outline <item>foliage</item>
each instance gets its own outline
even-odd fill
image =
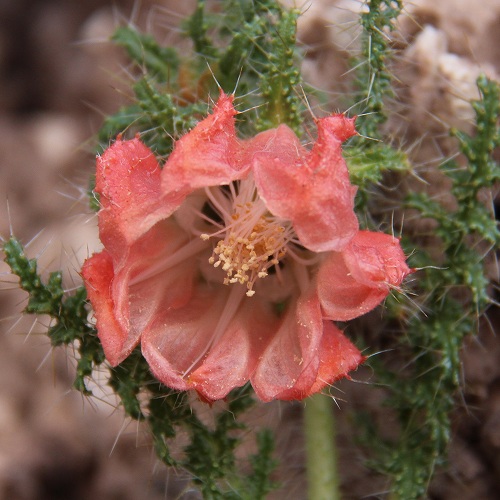
[[[216,16],[206,16],[204,2],[200,0],[194,13],[184,24],[184,29],[192,40],[195,51],[190,58],[180,58],[173,49],[159,46],[151,36],[141,34],[131,26],[119,28],[112,39],[119,45],[124,47],[139,73],[138,81],[133,85],[136,101],[106,120],[98,137],[103,148],[107,148],[110,140],[120,133],[134,134],[140,131],[142,140],[160,155],[169,155],[175,139],[187,131],[206,114],[208,97],[216,99],[219,85],[227,94],[238,90],[238,104],[243,113],[240,118],[240,128],[246,133],[253,133],[286,122],[293,128],[298,129],[302,107],[296,87],[300,82],[295,41],[296,20],[299,13],[295,10],[285,10],[274,0],[245,1],[224,0],[224,23]],[[260,89],[260,93],[254,93],[255,89]]]
[[[500,177],[500,168],[492,158],[493,150],[500,145],[498,122],[500,103],[499,85],[481,76],[477,82],[483,98],[472,103],[476,113],[476,134],[472,137],[457,131],[453,132],[459,142],[460,149],[468,164],[462,168],[456,161],[448,161],[441,169],[452,181],[451,191],[457,202],[457,208],[453,213],[425,194],[409,194],[407,201],[408,208],[417,209],[424,217],[436,220],[435,233],[441,241],[443,260],[438,268],[429,256],[422,251],[418,257],[418,265],[424,267],[420,281],[425,311],[412,317],[409,321],[406,339],[411,344],[413,361],[409,380],[403,380],[394,374],[387,378],[393,394],[390,404],[398,411],[404,432],[397,447],[389,454],[387,466],[395,480],[395,490],[401,499],[420,498],[424,493],[435,464],[443,462],[451,432],[449,417],[460,382],[460,350],[464,336],[475,332],[479,317],[491,302],[488,292],[489,281],[485,274],[483,263],[484,243],[491,247],[499,247],[500,235],[491,210],[480,201],[478,194],[480,190],[490,188]],[[458,299],[456,293],[468,291],[468,297]]]
[[[405,369],[395,371],[391,362],[384,363],[381,358],[371,361],[380,383],[387,387],[390,393],[387,405],[393,408],[400,421],[401,432],[396,442],[383,441],[368,414],[357,417],[363,431],[362,441],[371,448],[374,455],[370,465],[393,478],[392,497],[406,500],[422,498],[436,468],[446,462],[447,446],[451,437],[450,416],[460,384],[460,350],[464,336],[474,333],[479,318],[491,302],[488,292],[489,281],[485,274],[483,259],[488,250],[498,247],[500,236],[492,210],[480,201],[479,191],[490,189],[500,177],[500,171],[491,154],[500,144],[498,124],[500,101],[500,92],[498,84],[481,76],[477,82],[482,98],[472,103],[476,115],[476,133],[471,137],[457,130],[450,131],[458,140],[460,150],[466,161],[465,165],[449,159],[440,168],[452,183],[451,193],[455,197],[457,209],[452,211],[425,193],[409,193],[405,205],[407,209],[417,210],[423,218],[434,220],[443,258],[437,264],[424,248],[417,248],[412,259],[413,266],[421,269],[418,274],[418,285],[413,292],[417,297],[418,309],[409,318],[404,306],[393,304],[391,309],[396,319],[407,319],[402,326],[396,350],[404,361]],[[380,138],[380,126],[385,120],[383,102],[391,94],[390,75],[385,64],[390,54],[387,31],[401,7],[400,2],[371,1],[362,21],[365,32],[364,52],[365,64],[360,66],[358,82],[366,97],[362,102],[369,114],[360,121],[361,134]],[[365,161],[375,157],[383,165],[393,165],[392,170],[404,171],[409,163],[402,153],[380,142],[357,145],[349,151],[351,172],[359,185],[366,186],[365,182],[380,182],[384,169],[370,170]],[[407,248],[415,248],[416,243],[407,240]],[[363,169],[369,170],[366,176]]]
[[[363,29],[363,39],[361,60],[354,63],[360,66],[357,73],[358,99],[358,109],[364,116],[360,118],[357,127],[361,135],[377,139],[382,136],[380,125],[387,119],[384,110],[385,100],[392,95],[392,76],[387,66],[387,62],[391,55],[390,46],[390,33],[394,28],[394,23],[402,9],[402,2],[398,0],[369,0],[366,5],[367,10],[361,14],[361,22]]]
[[[387,66],[391,53],[390,47],[391,33],[395,26],[394,24],[402,9],[402,2],[398,0],[371,0],[366,3],[366,11],[361,14],[361,21],[363,32],[361,55],[352,61],[353,66],[357,68],[356,79],[357,92],[355,94],[356,101],[352,107],[354,113],[359,114],[356,125],[360,137],[352,140],[352,143],[345,153],[353,183],[360,187],[360,192],[357,198],[357,206],[361,209],[366,208],[368,188],[382,181],[384,173],[391,171],[402,172],[411,170],[411,165],[404,151],[391,147],[391,145],[381,141],[383,134],[381,126],[387,119],[384,103],[393,95],[392,86],[392,76]]]
[[[20,287],[29,294],[28,303],[24,311],[29,314],[44,314],[49,315],[52,321],[48,330],[48,334],[54,347],[77,342],[79,358],[77,365],[77,374],[74,385],[79,390],[86,394],[90,394],[85,385],[85,378],[90,376],[94,365],[101,364],[104,360],[104,355],[95,330],[92,326],[87,323],[86,292],[85,287],[80,287],[71,295],[65,295],[62,285],[62,273],[59,271],[51,273],[45,284],[37,271],[37,261],[26,257],[22,245],[12,236],[4,245],[5,260],[14,274],[20,278]]]

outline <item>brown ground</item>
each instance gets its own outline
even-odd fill
[[[131,20],[163,34],[163,41],[174,41],[179,9],[189,10],[193,2],[156,1],[162,6],[149,11],[150,1],[137,2],[127,1],[0,0],[0,200],[0,235],[7,236],[11,229],[26,243],[44,228],[28,247],[33,255],[41,254],[44,266],[66,270],[68,288],[78,281],[77,266],[98,245],[94,222],[75,215],[86,211],[84,190],[93,166],[91,139],[105,113],[113,112],[128,94],[128,78],[120,52],[104,42],[119,21]],[[104,388],[100,399],[86,400],[72,390],[72,352],[52,351],[43,334],[44,319],[17,322],[22,296],[11,290],[0,295],[0,327],[0,498],[16,500],[89,499],[178,499],[184,484],[181,472],[166,471],[156,460],[142,429],[126,421]],[[397,46],[400,51],[394,70],[401,84],[397,117],[388,125],[392,134],[404,136],[416,163],[427,167],[439,161],[451,146],[441,135],[448,125],[469,128],[471,111],[466,101],[477,96],[473,82],[481,70],[494,77],[500,73],[500,0],[486,0],[472,8],[467,0],[419,1],[407,5],[408,16],[402,20]],[[455,436],[450,449],[449,471],[438,474],[429,489],[432,499],[495,499],[500,486],[500,339],[494,335],[500,326],[500,315],[495,310],[483,321],[478,337],[471,337],[463,348],[464,390],[453,419]],[[348,88],[346,57],[357,48],[353,24],[360,2],[347,0],[314,0],[300,23],[301,38],[309,47],[302,71],[309,81],[332,92],[332,108],[338,103],[337,93]],[[343,382],[338,419],[344,498],[383,498],[388,485],[362,466],[362,455],[353,445],[346,410],[368,408],[387,422],[383,392],[363,383]],[[277,428],[277,443],[285,465],[282,470],[284,488],[275,498],[305,498],[300,404],[275,403],[256,410],[255,420]],[[370,380],[370,372],[366,368],[355,373],[358,381]],[[433,188],[442,196],[447,186],[433,184]],[[182,499],[197,498],[196,494],[185,490]],[[432,169],[426,168],[424,174],[432,177]]]

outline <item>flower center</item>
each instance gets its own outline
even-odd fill
[[[250,180],[240,181],[238,186],[231,185],[228,191],[224,191],[220,188],[206,190],[209,199],[213,208],[222,219],[224,227],[213,234],[202,233],[200,238],[207,240],[213,237],[221,237],[214,249],[208,262],[216,268],[220,267],[226,274],[224,284],[240,283],[247,286],[246,296],[252,297],[256,292],[252,289],[257,279],[266,277],[270,268],[277,265],[287,252],[287,244],[294,236],[293,231],[289,222],[278,218],[269,213],[264,203],[258,195],[254,182]]]

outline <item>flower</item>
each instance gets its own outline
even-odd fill
[[[230,391],[250,380],[259,399],[303,399],[346,375],[365,359],[331,320],[349,320],[372,310],[410,272],[396,237],[360,230],[353,208],[355,189],[350,183],[347,168],[341,153],[341,143],[355,133],[354,120],[339,114],[317,120],[318,138],[309,151],[285,124],[244,141],[236,137],[233,98],[222,93],[212,113],[179,140],[162,170],[152,152],[137,138],[127,141],[119,139],[97,159],[96,191],[100,194],[99,230],[104,249],[85,261],[82,272],[97,322],[97,330],[107,359],[114,367],[124,360],[139,343],[152,372],[164,385],[181,390],[195,389],[208,402],[224,398]]]

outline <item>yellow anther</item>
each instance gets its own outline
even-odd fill
[[[267,277],[269,268],[276,265],[286,252],[286,246],[292,237],[293,233],[290,225],[270,214],[262,200],[258,198],[254,183],[249,183],[249,187],[242,188],[243,180],[237,195],[233,194],[232,207],[233,212],[224,212],[220,214],[226,226],[211,235],[204,233],[200,237],[205,241],[211,238],[220,238],[213,250],[212,256],[208,259],[209,263],[216,268],[220,267],[227,274],[223,279],[223,284],[230,284],[239,283],[247,286],[248,290],[245,294],[250,297],[256,293],[253,289],[256,280]]]

